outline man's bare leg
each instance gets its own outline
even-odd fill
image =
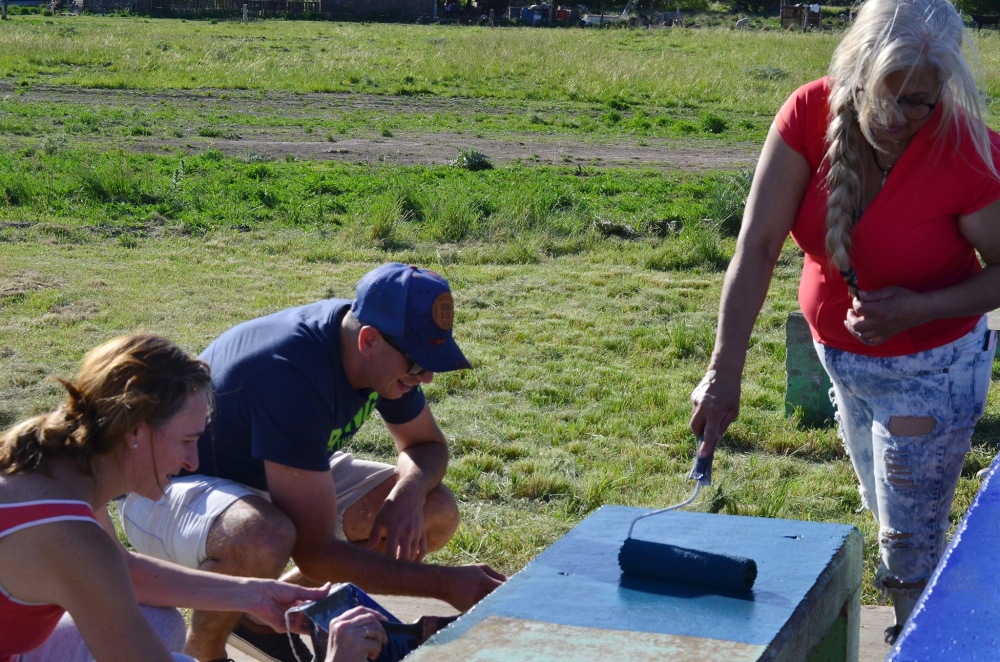
[[[286,567],[295,542],[295,530],[290,520],[274,506],[263,498],[252,496],[237,501],[216,518],[210,529],[206,545],[208,560],[201,564],[200,569],[227,575],[269,578],[277,577]],[[237,612],[193,611],[191,625],[184,653],[202,661],[226,658],[225,646],[228,635],[244,614]]]
[[[442,484],[428,494],[424,509],[424,517],[429,553],[444,547],[457,530],[460,520],[457,504],[451,491]],[[393,475],[372,489],[360,499],[345,510],[343,517],[343,529],[348,541],[363,544],[368,540],[374,518],[397,481],[397,476]],[[307,586],[318,586],[321,582],[313,581],[301,574],[297,568],[293,568],[282,576],[280,580]],[[327,578],[333,582],[337,578]]]
[[[460,520],[457,504],[452,492],[441,483],[428,494],[424,507],[424,519],[428,553],[438,550],[448,542],[457,530]],[[352,542],[366,542],[369,537],[374,519],[397,481],[397,476],[393,475],[378,485],[345,510],[343,517],[343,529],[348,540]]]

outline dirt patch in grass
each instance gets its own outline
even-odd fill
[[[477,134],[472,117],[479,116],[509,116],[511,112],[531,112],[527,107],[500,106],[489,100],[423,96],[405,97],[363,94],[282,94],[267,92],[205,90],[152,92],[132,90],[99,90],[59,86],[37,85],[20,92],[0,81],[0,96],[36,103],[71,104],[93,111],[165,107],[188,119],[184,126],[170,126],[176,137],[164,137],[164,126],[148,126],[148,135],[69,135],[66,140],[144,152],[175,150],[197,153],[213,147],[230,156],[246,156],[276,159],[331,160],[356,163],[386,163],[400,165],[440,165],[456,158],[461,150],[477,149],[497,165],[517,161],[550,165],[674,169],[699,171],[753,168],[760,146],[711,143],[699,138],[685,139],[628,136],[580,138],[557,132],[511,132],[502,136]],[[469,118],[469,131],[392,129],[387,135],[326,135],[323,129],[306,130],[308,123],[351,114],[370,116],[455,114]],[[239,117],[302,118],[303,125],[266,126],[267,122],[241,123]],[[9,136],[12,142],[26,146],[38,143],[37,136]],[[223,125],[209,122],[209,116],[231,118]]]
[[[289,158],[312,160],[332,160],[361,163],[384,163],[398,165],[440,165],[456,158],[461,150],[476,149],[496,164],[517,161],[550,165],[564,164],[593,167],[646,167],[701,171],[751,168],[757,158],[738,149],[723,147],[704,148],[688,147],[675,143],[638,146],[619,143],[589,143],[567,140],[549,140],[537,143],[526,140],[508,141],[460,136],[448,132],[374,139],[353,138],[329,142],[301,142],[251,139],[214,141],[211,146],[230,156],[246,155],[249,150],[265,158]],[[183,148],[196,152],[203,150],[187,141],[146,141],[144,147],[153,149],[166,147]]]
[[[0,302],[11,299],[19,299],[29,292],[36,291],[49,287],[51,283],[47,282],[41,274],[24,273],[18,275],[0,278]]]

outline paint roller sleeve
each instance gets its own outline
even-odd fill
[[[726,590],[747,591],[751,589],[757,576],[756,561],[744,557],[708,552],[665,544],[628,538],[619,551],[619,566],[624,573],[647,576],[670,581],[703,585]]]

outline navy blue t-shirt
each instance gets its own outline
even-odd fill
[[[196,473],[226,478],[262,490],[267,490],[263,460],[305,470],[320,471],[329,469],[329,457],[347,443],[376,408],[387,423],[402,424],[414,419],[423,409],[426,400],[421,388],[414,388],[396,400],[383,399],[373,389],[354,390],[344,373],[340,351],[340,322],[352,303],[348,300],[329,299],[244,322],[224,332],[199,357],[210,365],[216,407],[210,424],[199,441],[199,467]]]

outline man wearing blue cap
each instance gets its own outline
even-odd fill
[[[436,597],[464,611],[498,586],[505,578],[484,564],[451,567],[420,564],[425,554],[443,546],[456,531],[460,519],[453,495],[441,482],[448,462],[448,447],[419,387],[432,381],[434,373],[471,367],[453,337],[454,302],[446,279],[433,272],[393,262],[374,269],[359,281],[355,300],[329,299],[252,320],[227,330],[199,356],[211,366],[216,403],[212,423],[199,442],[199,473],[175,479],[158,503],[131,494],[120,507],[128,539],[139,551],[187,566],[234,575],[272,577],[282,573],[290,557],[298,568],[284,578],[316,583],[349,581],[372,593]],[[288,638],[244,622],[229,636],[241,615],[195,611],[185,652],[201,660],[225,659],[225,640],[261,660],[296,660]],[[395,466],[362,460],[341,450],[374,411],[378,411],[400,452]],[[299,658],[309,654],[300,641],[295,641]]]

